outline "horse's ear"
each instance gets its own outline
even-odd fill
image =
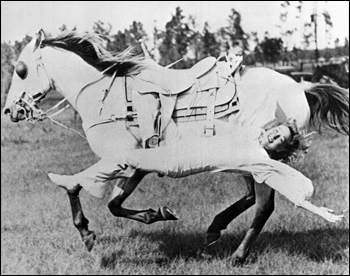
[[[46,38],[46,34],[44,30],[42,29],[40,29],[39,33],[41,34],[42,40]]]
[[[35,49],[39,48],[37,47],[42,47],[42,42],[45,38],[45,36],[46,36],[44,31],[42,30],[44,29],[40,29],[38,33],[36,35]]]

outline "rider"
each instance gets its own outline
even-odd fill
[[[153,149],[138,149],[130,151],[125,161],[103,159],[88,169],[73,176],[65,176],[49,175],[53,182],[66,188],[68,183],[80,184],[89,192],[98,188],[100,184],[112,179],[123,177],[130,177],[138,170],[149,172],[155,172],[175,178],[182,177],[206,171],[217,172],[221,171],[232,172],[237,172],[252,176],[257,183],[264,183],[283,195],[296,205],[304,208],[322,217],[331,222],[335,222],[341,220],[343,216],[334,215],[331,209],[315,206],[307,200],[313,193],[313,186],[311,181],[301,173],[284,163],[296,161],[306,153],[311,143],[308,139],[309,135],[303,135],[297,128],[295,120],[290,120],[285,124],[279,124],[267,130],[255,127],[239,127],[232,134],[188,140],[182,139],[178,143]]]
[[[320,216],[331,222],[335,222],[341,220],[343,216],[332,214],[333,210],[323,207],[318,207],[306,200],[311,197],[314,189],[311,181],[302,174],[284,163],[296,162],[303,157],[311,144],[308,140],[309,135],[303,135],[299,132],[295,120],[289,120],[288,123],[275,126],[266,131],[260,128],[246,127],[229,135],[183,141],[175,145],[158,148],[151,151],[135,150],[128,157],[126,163],[133,168],[149,172],[157,172],[174,178],[186,176],[205,171],[217,172],[222,171],[238,172],[252,176],[257,183],[264,183],[283,195],[295,204]]]

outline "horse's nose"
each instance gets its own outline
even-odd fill
[[[12,112],[11,108],[7,107],[6,109],[5,107],[3,111],[4,115],[9,116],[10,116],[10,115]]]
[[[23,109],[18,110],[14,107],[5,107],[3,111],[4,115],[5,115],[9,116],[12,122],[19,122],[21,120],[25,119],[25,113]]]

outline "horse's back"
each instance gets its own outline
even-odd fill
[[[290,118],[296,119],[299,127],[303,127],[307,126],[310,114],[310,110],[308,105],[303,86],[287,76],[279,73],[271,69],[265,68],[252,68],[245,71],[238,86],[238,95],[241,102],[242,111],[247,113],[242,115],[246,120],[250,120],[252,124],[263,126],[269,124],[272,119],[276,119],[281,122],[284,122]]]

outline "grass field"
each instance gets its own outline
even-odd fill
[[[250,275],[293,275],[345,275],[349,273],[349,138],[330,132],[325,132],[323,136],[317,136],[309,154],[296,168],[313,180],[315,188],[313,203],[335,209],[337,213],[347,210],[343,222],[332,224],[304,210],[298,209],[280,195],[276,194],[276,208],[254,245],[246,262],[242,265],[233,267],[230,262],[230,256],[234,251],[251,223],[254,212],[254,207],[237,218],[224,233],[220,242],[212,246],[208,252],[209,258],[197,257],[196,251],[202,246],[206,229],[216,214],[244,195],[245,190],[241,177],[231,174],[213,174],[205,173],[181,179],[159,178],[155,175],[148,175],[140,186],[126,202],[124,207],[143,208],[157,208],[165,205],[174,209],[181,218],[177,221],[156,223],[149,225],[111,216],[107,208],[108,199],[98,200],[81,191],[81,199],[86,216],[90,221],[89,227],[97,233],[97,242],[91,253],[86,251],[77,230],[73,226],[68,198],[65,192],[51,183],[46,174],[50,172],[72,174],[82,170],[97,161],[84,140],[74,133],[48,122],[32,125],[26,122],[14,125],[7,118],[1,117],[1,274],[81,274],[113,275],[117,274],[180,275],[223,275],[227,274]],[[73,127],[73,122],[65,122]]]

